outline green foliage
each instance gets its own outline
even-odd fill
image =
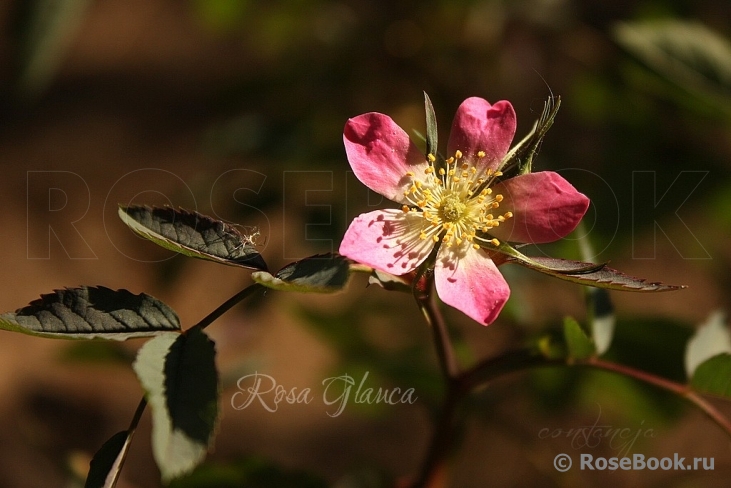
[[[589,339],[584,331],[576,320],[570,317],[565,317],[563,326],[564,336],[567,345],[568,353],[570,359],[585,359],[595,354],[596,350],[593,342]]]
[[[73,43],[74,37],[82,25],[91,2],[87,0],[30,0],[21,4],[23,28],[19,41],[21,53],[20,62],[21,66],[18,87],[27,96],[38,97],[44,93],[51,83]]]
[[[185,334],[167,333],[149,341],[140,350],[133,367],[143,387],[153,415],[152,443],[154,456],[165,482],[189,472],[203,460],[213,437],[217,421],[219,396],[218,375],[215,364],[215,345],[200,328],[192,328]]]
[[[7,330],[45,337],[69,339],[103,339],[126,340],[132,338],[155,336],[161,332],[179,330],[180,324],[176,313],[169,307],[155,298],[145,294],[136,295],[126,290],[113,290],[103,287],[69,288],[45,295],[13,313],[0,314],[0,328]]]
[[[128,207],[120,206],[118,213],[123,222],[139,235],[167,249],[189,256],[229,265],[265,271],[268,267],[254,245],[257,232],[245,236],[235,227],[224,222],[195,212],[191,212],[183,209],[177,210],[167,207],[132,206]]]
[[[731,42],[699,22],[669,19],[651,21],[618,23],[614,30],[614,37],[618,42],[664,80],[673,83],[702,103],[731,118]]]
[[[225,463],[204,463],[187,476],[174,480],[169,484],[169,488],[323,488],[330,486],[324,481],[303,471],[285,470],[273,463],[259,458],[254,457]]]
[[[714,356],[700,364],[695,370],[691,382],[693,388],[703,393],[707,393],[724,397],[731,398],[731,354],[727,353],[724,353]]]

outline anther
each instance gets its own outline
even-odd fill
[[[428,160],[432,163],[434,163],[436,161],[436,157],[432,154],[428,154],[427,157]]]

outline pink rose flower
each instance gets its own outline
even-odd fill
[[[485,326],[494,321],[509,297],[510,290],[492,257],[501,241],[523,243],[546,243],[562,238],[575,229],[588,208],[589,200],[557,173],[548,171],[524,174],[504,179],[499,169],[508,151],[516,130],[516,116],[512,105],[505,100],[492,104],[474,96],[464,101],[457,110],[447,147],[448,160],[440,165],[433,154],[424,155],[397,124],[388,116],[378,113],[367,113],[348,120],[344,130],[344,143],[348,159],[357,177],[372,190],[401,205],[400,209],[379,210],[360,215],[350,225],[340,245],[339,253],[357,262],[393,275],[412,273],[438,247],[434,268],[435,285],[439,298]]]

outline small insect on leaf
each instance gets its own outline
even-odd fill
[[[123,222],[139,235],[165,248],[184,255],[229,265],[259,270],[267,270],[267,265],[256,248],[256,241],[260,234],[255,229],[246,234],[242,233],[237,226],[188,210],[165,207],[132,206],[128,207],[120,206],[118,213]]]

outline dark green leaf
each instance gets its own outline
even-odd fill
[[[569,357],[573,359],[585,359],[593,355],[596,351],[593,343],[588,337],[577,321],[570,317],[565,317],[563,326],[564,336],[568,349]]]
[[[424,91],[426,118],[426,147],[427,155],[433,155],[436,159],[438,148],[438,135],[436,115],[431,100]]]
[[[132,206],[128,207],[120,206],[118,213],[123,222],[140,235],[167,249],[189,256],[234,266],[266,271],[267,267],[262,257],[256,249],[254,241],[257,234],[244,235],[234,226],[201,214],[181,209],[177,210],[167,207]]]
[[[312,256],[288,265],[283,268],[274,275],[264,271],[252,273],[252,279],[263,286],[282,291],[330,293],[340,290],[346,285],[349,277],[349,268],[350,264],[346,257],[336,254],[325,254]]]
[[[691,381],[691,386],[699,392],[722,396],[722,397],[731,398],[731,354],[727,353],[722,353],[707,360],[702,363],[696,368]]]
[[[160,301],[146,294],[135,295],[126,290],[113,290],[103,287],[85,287],[57,290],[52,294],[45,295],[13,313],[0,314],[0,328],[28,334],[54,338],[79,339],[88,339],[99,338],[121,340],[139,337],[149,337],[165,331],[174,331],[180,329],[179,319],[172,309]]]
[[[507,262],[516,262],[524,266],[560,279],[588,286],[625,291],[649,292],[672,291],[685,288],[685,286],[669,285],[653,282],[648,282],[644,279],[632,277],[621,272],[603,265],[595,265],[578,261],[544,257],[530,257],[528,261],[510,256]]]
[[[115,486],[121,467],[122,462],[127,452],[131,438],[127,431],[121,431],[114,435],[104,443],[91,460],[89,473],[83,488],[110,488]]]
[[[185,334],[168,333],[149,341],[140,350],[133,367],[145,390],[148,402],[152,410],[153,420],[152,444],[154,456],[165,482],[189,472],[203,460],[213,437],[217,421],[219,393],[218,375],[215,365],[215,345],[200,328],[192,328]]]

